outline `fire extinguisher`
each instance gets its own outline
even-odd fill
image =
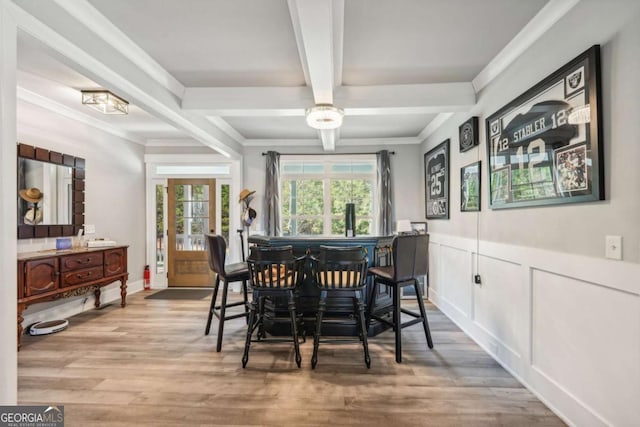
[[[144,269],[143,275],[144,289],[145,290],[149,290],[151,289],[150,280],[150,272],[149,265],[146,265]]]

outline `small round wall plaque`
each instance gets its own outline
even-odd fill
[[[478,135],[478,116],[473,116],[459,127],[459,144],[460,152],[464,152],[470,149],[479,144]]]

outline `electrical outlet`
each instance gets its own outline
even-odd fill
[[[478,274],[477,273],[474,277],[474,282],[475,284],[479,284],[483,283],[481,281],[481,276]]]
[[[84,227],[84,233],[85,235],[90,234],[95,234],[96,231],[95,226],[96,225],[85,224]]]
[[[622,260],[622,236],[606,236],[605,250],[605,254],[606,258],[618,260]]]

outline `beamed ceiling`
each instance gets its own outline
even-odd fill
[[[204,144],[227,156],[240,156],[245,145],[309,145],[331,150],[330,141],[338,145],[366,145],[372,142],[420,144],[450,114],[472,110],[477,93],[579,1],[575,0],[232,0],[14,0],[12,8],[20,29],[18,52],[18,96],[25,111],[34,105],[58,111],[141,144],[156,145]],[[105,87],[131,102],[131,113],[125,117],[107,117],[81,107],[78,90]],[[344,125],[338,130],[319,133],[305,125],[304,110],[315,104],[333,104],[345,110]]]

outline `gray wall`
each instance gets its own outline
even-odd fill
[[[601,2],[588,0],[581,2],[479,94],[477,107],[469,114],[456,114],[423,144],[421,152],[425,152],[447,138],[451,138],[451,220],[430,221],[430,230],[447,234],[597,257],[604,257],[605,235],[623,235],[623,256],[625,261],[640,262],[640,169],[638,165],[640,158],[640,105],[637,100],[640,93],[640,18],[639,13],[640,5],[637,1]],[[594,44],[601,44],[606,196],[606,201],[547,207],[524,208],[492,211],[488,209],[488,183],[486,167],[486,144],[484,120],[500,108]],[[482,210],[480,214],[459,212],[459,168],[477,159],[483,160],[482,187]],[[458,153],[458,126],[471,115],[480,115],[481,146],[465,153]]]
[[[129,246],[128,255],[129,282],[133,282],[141,279],[145,260],[145,229],[146,225],[143,147],[24,102],[19,102],[17,111],[18,117],[18,138],[19,142],[74,155],[86,159],[85,198],[85,223],[96,225],[96,234],[88,237],[105,237]],[[30,239],[18,241],[18,251],[23,252],[55,248],[55,238],[49,239]],[[32,306],[26,311],[27,315],[41,311],[52,305],[45,303]],[[53,305],[73,303],[73,298],[53,303]]]
[[[423,202],[424,198],[421,194],[420,184],[423,180],[422,162],[415,161],[418,157],[422,158],[419,145],[397,145],[341,146],[338,140],[336,153],[345,153],[376,152],[384,149],[395,151],[396,155],[391,156],[391,161],[396,218],[401,219],[408,219],[416,221],[424,221],[424,211]],[[263,203],[265,176],[265,159],[262,153],[271,150],[277,151],[283,154],[290,153],[323,153],[322,147],[296,147],[275,145],[267,148],[263,147],[245,147],[244,152],[243,178],[245,187],[256,191],[257,196],[252,203],[252,207],[256,210],[259,216],[264,212]],[[261,220],[259,227],[252,227],[251,232],[255,230],[264,230]]]

